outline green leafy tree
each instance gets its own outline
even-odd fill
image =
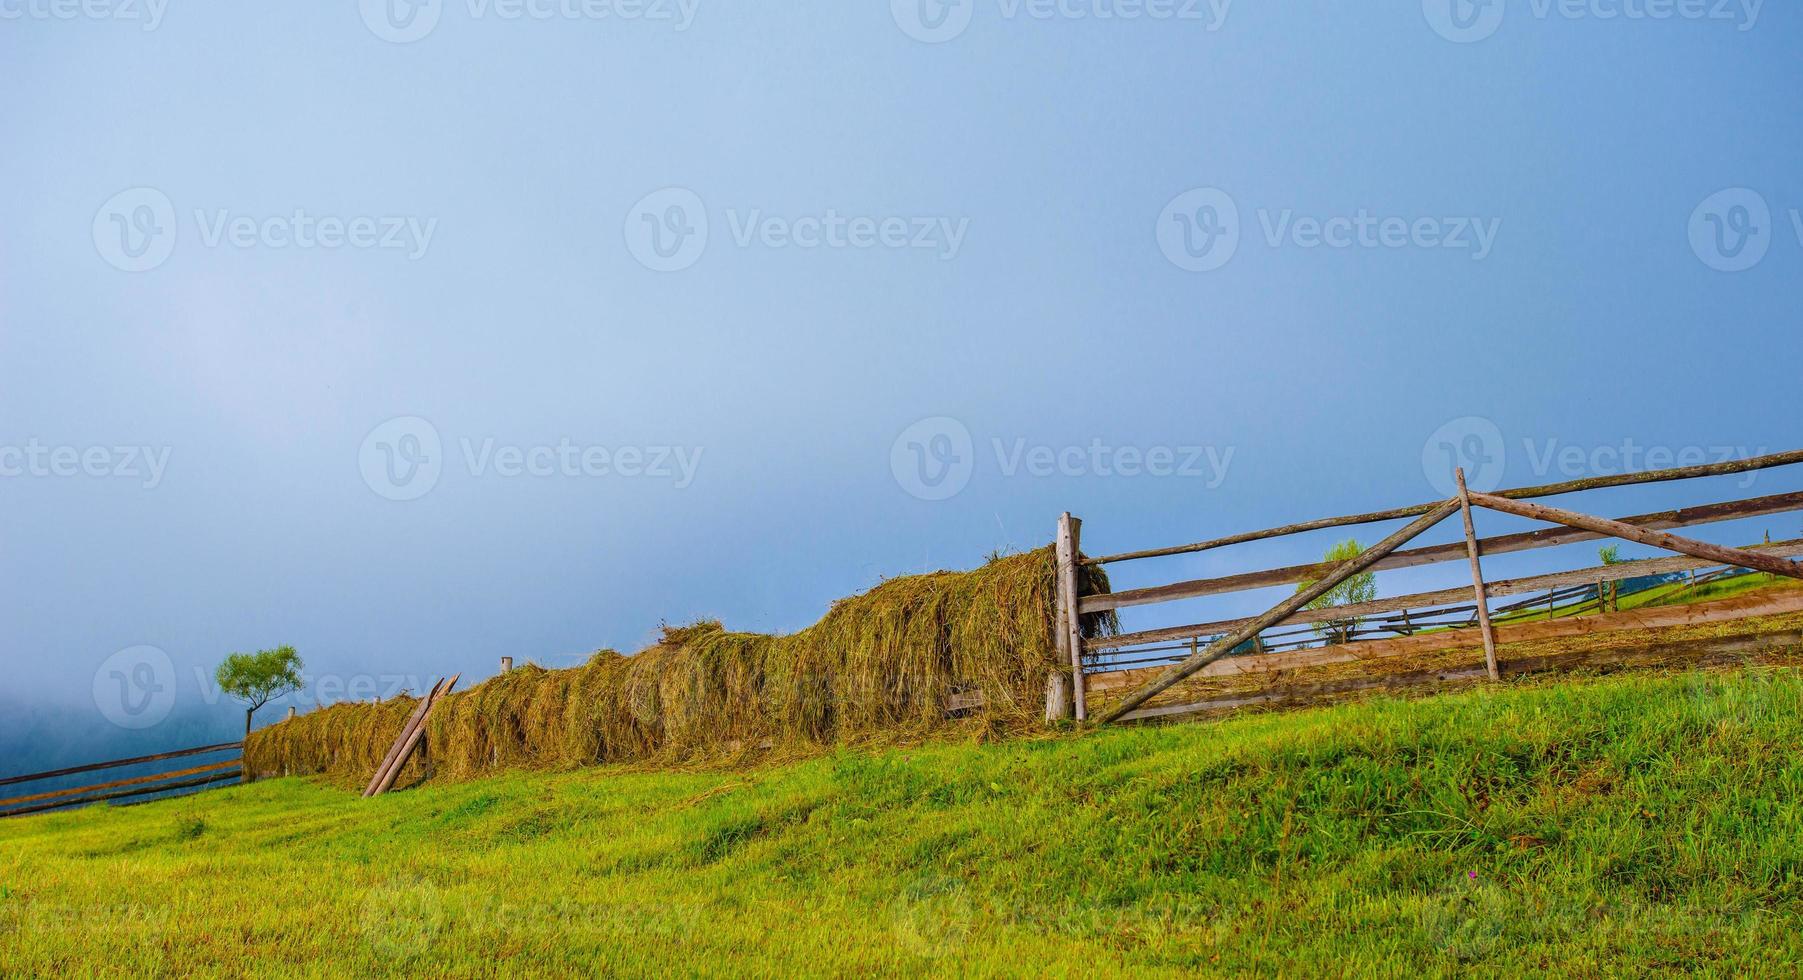
[[[1608,581],[1599,584],[1599,611],[1611,610],[1619,611],[1619,581]],[[1603,566],[1611,566],[1623,563],[1618,545],[1599,546],[1598,553]]]
[[[1354,575],[1309,603],[1308,608],[1318,610],[1373,601],[1377,594],[1375,573],[1368,571]],[[1314,630],[1330,643],[1349,643],[1357,627],[1363,621],[1356,616],[1317,623]],[[1363,553],[1365,549],[1356,539],[1349,539],[1331,546],[1324,555],[1324,562],[1335,565],[1348,561]],[[1300,582],[1297,591],[1303,591],[1314,585],[1318,580]]]
[[[303,662],[293,647],[284,646],[251,654],[237,653],[230,654],[216,671],[216,681],[224,693],[247,704],[245,734],[250,734],[254,712],[276,698],[301,689],[303,682],[301,674]]]

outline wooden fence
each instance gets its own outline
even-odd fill
[[[1803,579],[1803,566],[1787,559],[1803,555],[1803,539],[1776,541],[1749,548],[1727,548],[1669,534],[1668,530],[1803,510],[1803,491],[1701,505],[1610,520],[1526,501],[1589,490],[1729,475],[1803,463],[1803,450],[1720,463],[1592,478],[1484,494],[1466,489],[1462,471],[1455,474],[1459,493],[1450,499],[1383,511],[1321,519],[1176,546],[1093,557],[1080,555],[1081,521],[1067,513],[1059,521],[1057,541],[1058,581],[1055,635],[1071,670],[1048,687],[1047,716],[1086,719],[1093,674],[1141,663],[1177,660],[1098,718],[1104,723],[1131,717],[1151,698],[1226,657],[1281,665],[1286,661],[1266,655],[1288,648],[1294,664],[1316,659],[1299,633],[1271,634],[1273,626],[1336,623],[1388,616],[1367,633],[1409,638],[1419,650],[1440,634],[1442,647],[1459,641],[1443,634],[1449,629],[1476,628],[1483,636],[1489,678],[1499,677],[1493,615],[1518,614],[1539,606],[1556,614],[1561,604],[1603,610],[1606,584],[1655,575],[1707,572],[1726,566]],[[1077,568],[1190,554],[1317,530],[1411,519],[1410,523],[1351,560],[1291,566],[1094,595],[1079,594]],[[1086,638],[1079,627],[1084,615],[1135,607],[1309,582],[1265,614]],[[1677,552],[1677,557],[1615,563],[1500,581],[1484,580],[1481,558],[1614,537]],[[1470,569],[1471,585],[1322,609],[1307,609],[1311,602],[1356,574],[1463,561]],[[1471,515],[1477,507],[1550,523],[1549,528],[1479,539]],[[1403,546],[1455,513],[1462,515],[1464,540],[1404,550]],[[1494,610],[1490,601],[1505,596],[1535,596]],[[1351,638],[1355,646],[1392,641]],[[1149,656],[1188,649],[1188,656]]]
[[[54,780],[93,772],[158,763],[174,763],[166,770],[106,782],[38,792],[0,800],[0,818],[92,804],[181,791],[194,792],[219,784],[242,781],[242,742],[230,742],[78,766],[0,779],[0,787]],[[188,765],[195,757],[240,752],[239,757],[197,765]]]

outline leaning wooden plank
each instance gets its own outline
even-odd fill
[[[176,782],[144,786],[70,799],[66,799],[7,810],[0,813],[1,818],[132,797],[205,785],[239,778],[235,772],[222,772]]]
[[[1078,608],[1083,613],[1279,586],[1317,579],[1332,568],[1332,563],[1311,563],[1083,597]],[[1719,503],[1621,518],[1622,523],[1653,529],[1671,529],[1803,510],[1803,492],[1794,492],[1744,500]],[[1480,539],[1479,548],[1483,555],[1494,556],[1607,538],[1605,534],[1561,526]],[[1463,541],[1399,551],[1371,568],[1372,572],[1458,561],[1466,555]]]
[[[1721,546],[1659,531],[1640,528],[1617,521],[1544,505],[1512,500],[1490,494],[1472,493],[1472,503],[1509,514],[1593,531],[1727,565],[1734,565],[1785,577],[1803,579],[1803,564],[1746,549]]]
[[[405,721],[400,731],[366,786],[362,796],[368,797],[374,794],[376,787],[393,764],[396,757],[416,726],[420,723],[431,702],[444,682],[442,678],[434,683],[433,687],[420,698],[414,709]]]
[[[1109,723],[1209,664],[1225,656],[1235,647],[1298,611],[1344,581],[1363,571],[1404,544],[1430,529],[1459,509],[1460,502],[1455,498],[1443,502],[1434,509],[1359,555],[1343,563],[1321,580],[1303,589],[1259,618],[1169,669],[1152,682],[1130,696],[1099,719],[1099,723]]]
[[[373,796],[390,771],[397,767],[397,759],[415,731],[423,726],[425,716],[445,682],[441,677],[418,701],[393,742],[380,765],[373,774],[362,795],[366,797]]]
[[[100,791],[206,773],[239,768],[241,760],[233,760],[175,771],[139,776],[133,778],[0,800],[0,808]]]
[[[1591,617],[1567,618],[1496,627],[1499,645],[1654,628],[1703,625],[1803,612],[1803,589],[1788,589],[1775,592],[1738,596],[1711,602],[1646,608]],[[1195,675],[1203,678],[1251,675],[1365,661],[1376,661],[1476,647],[1478,641],[1467,631],[1443,631],[1404,637],[1276,653],[1233,656],[1208,665]],[[1149,667],[1092,675],[1088,680],[1092,696],[1130,689],[1156,675],[1163,667]]]
[[[426,702],[425,711],[391,766],[372,795],[381,795],[391,788],[422,739],[432,710],[441,699],[450,693],[461,675],[457,673],[447,680]]]
[[[1803,462],[1803,449],[1719,463],[1578,479],[1561,483],[1499,491],[1497,496],[1513,499],[1544,497],[1595,489],[1743,473]],[[1081,559],[1081,564],[1090,565],[1200,552],[1225,546],[1315,530],[1396,520],[1426,514],[1439,505],[1435,502],[1362,514],[1315,520],[1190,544]]]
[[[1653,575],[1696,570],[1720,565],[1717,561],[1684,557],[1676,557],[1633,561],[1486,583],[1486,593],[1491,598],[1598,584],[1599,581],[1619,581]],[[1278,625],[1302,624],[1436,607],[1458,602],[1470,596],[1471,589],[1458,587],[1383,599],[1324,610],[1301,610]],[[1085,650],[1096,652],[1221,633],[1253,621],[1250,617],[1222,620],[1119,634],[1085,640]],[[1803,538],[1755,546],[1747,550],[1783,556],[1803,556]],[[1537,604],[1529,602],[1498,611],[1509,611]]]
[[[242,741],[236,741],[118,760],[82,765],[44,772],[8,777],[0,780],[0,786],[40,780],[181,757],[238,749],[242,747]]]

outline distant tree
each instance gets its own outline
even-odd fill
[[[1605,611],[1610,610],[1619,611],[1619,581],[1599,582],[1599,610]],[[1599,558],[1605,567],[1623,563],[1619,545],[1611,544],[1598,548]]]
[[[1349,578],[1309,603],[1308,608],[1317,610],[1369,602],[1376,598],[1376,578],[1374,572],[1363,572]],[[1357,627],[1363,621],[1356,616],[1343,619],[1329,620],[1316,625],[1315,631],[1330,643],[1349,643]],[[1360,555],[1366,549],[1355,539],[1349,539],[1331,546],[1324,555],[1324,562],[1331,564],[1343,563]],[[1318,580],[1300,582],[1297,591],[1303,591],[1314,585]]]
[[[276,698],[300,689],[303,683],[301,672],[304,665],[294,648],[289,645],[252,654],[236,653],[229,655],[216,671],[216,681],[224,693],[246,704],[245,734],[250,734],[254,712]]]

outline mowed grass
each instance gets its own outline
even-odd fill
[[[1652,674],[1495,689],[1417,700],[1377,700],[1310,711],[1010,742],[852,751],[753,771],[660,773],[602,769],[433,786],[370,800],[310,782],[283,779],[150,805],[0,821],[0,975],[555,975],[581,973],[770,976],[933,974],[1064,975],[1583,973],[1662,972],[1712,975],[1787,972],[1803,955],[1803,679],[1793,670],[1749,668],[1714,674]]]

